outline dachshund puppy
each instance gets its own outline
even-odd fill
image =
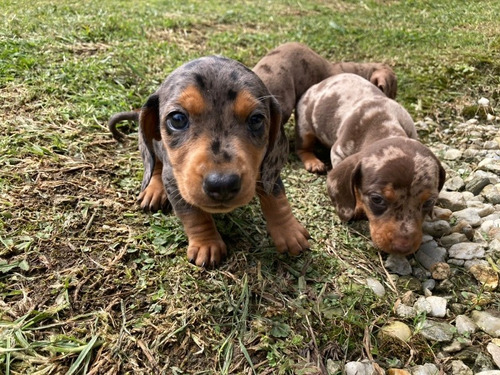
[[[332,167],[327,176],[328,192],[342,221],[368,218],[372,240],[378,248],[388,253],[407,255],[416,251],[422,242],[422,223],[426,215],[430,216],[445,179],[445,172],[436,156],[416,139],[417,135],[412,118],[404,108],[381,92],[375,85],[354,74],[339,74],[311,87],[298,102],[296,112],[296,137],[297,153],[308,171],[319,173],[326,172],[326,167],[313,153],[315,140],[331,148],[330,155]]]
[[[312,86],[331,76],[343,73],[351,73],[356,74],[371,82],[389,97],[395,99],[397,91],[397,79],[392,69],[387,65],[379,63],[358,63],[352,62],[332,63],[318,54],[307,46],[296,42],[290,42],[279,46],[261,59],[253,69],[266,85],[271,94],[275,96],[281,106],[282,112],[282,124],[286,123],[301,96]]]
[[[139,145],[144,165],[144,175],[139,200],[143,209],[154,211],[166,207],[170,204],[183,225],[189,241],[187,253],[189,260],[199,266],[216,266],[226,254],[226,246],[216,228],[212,213],[225,213],[247,204],[257,193],[267,224],[267,228],[279,252],[287,252],[295,256],[309,247],[309,234],[293,215],[280,178],[280,171],[287,158],[287,140],[282,138],[281,125],[281,112],[279,104],[256,74],[243,65],[233,60],[217,56],[201,57],[187,63],[173,71],[154,94],[150,96],[139,114]],[[114,128],[118,120],[134,118],[123,113],[114,116],[110,121],[110,129]]]

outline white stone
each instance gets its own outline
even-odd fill
[[[464,243],[459,243],[451,246],[448,251],[448,255],[452,258],[461,259],[467,260],[475,258],[483,258],[485,254],[484,247],[479,244],[474,243],[470,242],[466,242]]]
[[[443,158],[446,160],[456,160],[461,158],[462,156],[462,151],[458,150],[459,149],[449,148],[444,154]]]
[[[455,324],[457,331],[460,335],[470,336],[471,334],[475,333],[478,327],[477,326],[472,319],[471,319],[465,315],[457,315],[456,319],[455,320]]]
[[[464,220],[468,223],[473,227],[475,227],[479,226],[482,222],[481,218],[478,213],[478,210],[474,208],[466,208],[459,211],[457,211],[453,212],[452,217],[453,217],[458,221]]]
[[[363,362],[350,362],[346,363],[344,370],[346,375],[372,375],[374,372],[374,368],[372,364],[370,362],[366,361],[361,361]]]
[[[383,297],[384,296],[386,292],[384,287],[381,282],[374,278],[368,277],[365,281],[367,286],[379,297]]]
[[[435,317],[445,317],[446,315],[447,305],[447,301],[445,298],[437,296],[428,296],[430,297],[426,297],[426,301],[428,302],[431,307],[431,311],[430,311],[429,315]]]
[[[417,314],[426,313],[426,314],[430,314],[432,310],[432,306],[430,304],[424,296],[420,296],[417,300],[413,306]]]
[[[473,372],[463,361],[459,360],[455,360],[451,362],[451,375],[471,375],[475,374]]]
[[[491,342],[487,345],[487,350],[490,354],[497,367],[499,367],[500,369],[500,347],[495,344]]]
[[[414,318],[417,314],[415,310],[412,306],[408,306],[404,304],[400,303],[396,308],[396,315],[402,318],[409,319]]]
[[[488,311],[480,311],[474,310],[471,315],[472,319],[481,330],[492,336],[496,338],[500,337],[500,312],[492,310]]]
[[[481,97],[478,101],[477,103],[482,106],[488,106],[490,101],[487,98]]]
[[[439,370],[436,365],[427,363],[423,365],[420,365],[414,366],[410,369],[412,375],[439,375]]]

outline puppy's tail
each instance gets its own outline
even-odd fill
[[[138,121],[139,119],[140,109],[136,109],[138,110],[117,113],[112,116],[111,117],[108,122],[108,128],[112,134],[113,138],[119,142],[123,142],[126,136],[116,128],[116,124],[122,121]]]

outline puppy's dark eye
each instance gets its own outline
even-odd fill
[[[265,124],[265,117],[261,114],[253,114],[255,115],[251,115],[248,119],[247,122],[249,129],[253,132],[258,132],[264,128]]]
[[[173,131],[179,131],[186,130],[189,126],[189,122],[188,118],[184,113],[178,112],[172,112],[167,115],[166,122],[168,128]]]
[[[424,210],[428,210],[432,208],[433,207],[435,202],[434,203],[434,199],[428,199],[428,200],[424,202],[422,207]]]
[[[371,194],[369,197],[369,204],[370,208],[375,215],[379,215],[383,213],[387,208],[387,203],[383,196],[379,194]]]
[[[372,194],[370,197],[370,202],[376,205],[381,205],[385,203],[385,201],[383,197],[381,195],[377,194]]]

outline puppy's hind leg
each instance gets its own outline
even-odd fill
[[[314,147],[317,140],[315,135],[311,132],[307,132],[303,130],[296,126],[295,133],[296,152],[299,157],[304,165],[305,169],[310,172],[315,173],[322,174],[326,173],[327,168],[325,164],[318,159],[314,153]]]

